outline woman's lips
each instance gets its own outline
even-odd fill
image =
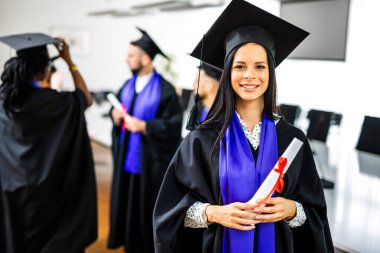
[[[239,86],[246,90],[251,91],[252,91],[256,90],[259,86],[260,85],[250,84],[239,84]]]

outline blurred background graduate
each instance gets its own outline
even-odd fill
[[[112,185],[110,223],[110,230],[108,247],[113,248],[123,245],[127,253],[146,252],[154,252],[152,225],[152,212],[158,192],[168,165],[181,140],[182,110],[178,97],[173,86],[167,81],[155,70],[152,62],[157,54],[165,55],[147,33],[143,30],[139,29],[143,36],[139,40],[131,42],[128,49],[127,63],[133,74],[132,78],[126,81],[118,93],[118,97],[125,109],[125,112],[121,112],[114,108],[111,113],[114,124],[112,135],[112,150],[114,162],[114,171]]]
[[[317,253],[334,252],[326,211],[325,198],[308,141],[304,133],[276,114],[276,80],[275,69],[304,39],[309,33],[243,0],[233,0],[223,12],[191,54],[208,63],[224,69],[216,98],[204,122],[186,136],[170,164],[157,199],[153,217],[156,253],[192,252],[237,253],[313,252]],[[255,204],[246,203],[252,198],[294,137],[301,140],[303,145],[285,175],[282,187],[274,194]],[[194,122],[189,122],[188,127],[195,126]]]
[[[77,67],[71,59],[68,47],[61,38],[57,39],[41,34],[20,34],[10,36],[0,37],[0,41],[14,48],[17,54],[6,62],[1,76],[0,95],[0,236],[0,252],[12,253],[37,252],[81,252],[97,238],[97,217],[96,188],[92,153],[87,132],[84,111],[91,103],[91,97]],[[50,73],[50,60],[46,44],[56,44],[61,57],[69,66],[76,88],[75,92],[60,92],[40,87],[38,82],[45,79]]]
[[[208,113],[213,103],[216,96],[219,85],[220,80],[223,70],[209,64],[203,63],[199,68],[201,69],[197,72],[193,87],[195,95],[198,94],[202,102],[197,104],[199,115],[198,120],[199,122],[203,122],[205,120]],[[199,87],[198,85],[199,82]]]

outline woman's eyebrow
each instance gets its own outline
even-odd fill
[[[232,64],[246,64],[246,62],[242,61],[236,61]],[[255,64],[269,64],[265,61],[257,61],[259,62],[255,62]]]

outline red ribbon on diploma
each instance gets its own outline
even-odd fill
[[[122,130],[125,131],[126,129],[126,123],[125,119],[123,119],[122,126]],[[128,114],[128,112],[125,106],[122,104],[122,106],[126,114]]]
[[[272,195],[275,192],[273,191],[278,191],[276,192],[281,193],[284,187],[284,182],[283,178],[284,174],[283,172],[286,166],[287,162],[287,158],[283,157],[280,157],[278,161],[278,168],[273,168],[273,170],[279,174],[277,181],[273,188],[267,196],[257,204],[260,206],[266,202]]]

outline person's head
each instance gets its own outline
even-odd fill
[[[260,105],[251,108],[262,108],[268,117],[273,119],[273,114],[276,109],[276,83],[275,68],[307,37],[308,33],[297,27],[243,0],[232,0],[227,7],[204,36],[193,51],[191,55],[203,61],[223,69],[223,75],[220,82],[220,86],[214,103],[210,110],[206,119],[203,123],[205,127],[216,128],[220,130],[215,144],[220,143],[231,121],[234,112],[237,105],[242,105],[253,103]]]
[[[45,46],[39,48],[24,50],[24,52],[20,53],[15,57],[13,57],[6,62],[4,66],[4,70],[1,76],[1,82],[0,91],[4,98],[4,103],[3,105],[6,111],[12,114],[14,111],[14,107],[25,94],[34,87],[33,84],[33,80],[40,81],[44,80],[50,74],[50,59],[48,55],[46,47]]]
[[[205,98],[209,94],[214,90],[216,85],[218,84],[218,80],[215,79],[207,75],[205,71],[203,69],[199,69],[200,72],[197,71],[195,77],[193,85],[194,94],[196,92],[198,84],[198,80],[199,81],[199,85],[198,92],[201,99]]]
[[[161,50],[153,40],[147,33],[147,32],[137,27],[138,30],[142,33],[142,37],[140,39],[131,42],[128,49],[127,62],[133,74],[146,74],[152,71],[153,67],[152,62],[157,54],[160,54],[167,58],[167,57]]]
[[[273,114],[276,109],[276,88],[277,90],[274,60],[269,50],[262,45],[254,42],[247,42],[239,45],[233,48],[226,57],[224,64],[224,69],[217,94],[213,105],[205,122],[205,126],[218,127],[224,133],[230,122],[236,106],[246,106],[253,103],[264,110],[268,117],[273,119]]]
[[[39,81],[43,80],[50,74],[51,68],[51,63],[47,48],[46,46],[39,46],[41,47],[36,47],[28,49],[22,50],[17,51],[17,55],[16,59],[19,63],[23,63],[25,67],[24,72],[29,76],[27,77]]]
[[[271,55],[268,57],[266,49],[262,45],[255,43],[247,43],[238,47],[232,59],[231,68],[231,84],[235,97],[235,106],[239,106],[241,107],[250,104],[255,104],[259,106],[259,108],[264,108],[264,101],[268,102],[265,107],[268,115],[272,115],[276,105],[276,82],[272,82],[275,80],[275,71],[269,72],[274,69],[270,64]],[[273,96],[268,97],[264,95],[272,91]]]
[[[196,74],[193,85],[194,94],[196,93],[198,88],[198,93],[200,97],[202,100],[209,99],[213,101],[216,95],[219,85],[220,79],[222,74],[222,70],[210,65],[206,63],[203,63],[199,68]],[[199,83],[199,88],[198,85],[198,81]]]
[[[61,42],[43,34],[21,34],[19,35],[14,35],[1,37],[0,40],[5,43],[16,49],[17,56],[11,58],[5,63],[3,72],[1,75],[1,79],[0,92],[3,99],[3,106],[7,113],[10,115],[17,111],[17,107],[24,95],[34,88],[33,81],[42,81],[50,74],[50,60],[46,45],[51,43],[56,44],[61,43]]]
[[[130,69],[133,74],[138,74],[142,72],[147,72],[148,68],[151,72],[152,66],[152,60],[150,56],[141,48],[138,46],[131,44],[130,44],[128,48],[127,57],[127,63]]]

